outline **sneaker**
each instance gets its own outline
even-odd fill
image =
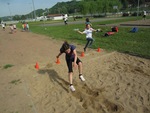
[[[85,81],[84,77],[81,75],[78,77],[82,80],[80,81]]]
[[[72,84],[70,87],[70,90],[74,92],[75,90],[74,86]]]

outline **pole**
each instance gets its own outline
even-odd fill
[[[34,17],[36,22],[36,13],[34,4],[34,0],[32,0],[34,12]]]
[[[10,17],[12,21],[12,17],[10,7],[9,8],[10,3],[7,3],[10,14]]]

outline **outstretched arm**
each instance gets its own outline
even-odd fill
[[[77,32],[81,34],[85,34],[84,33],[78,30]]]
[[[55,57],[58,58],[63,54],[61,52]]]

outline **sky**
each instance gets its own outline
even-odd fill
[[[34,10],[34,8],[35,6],[35,10],[37,9],[41,9],[50,8],[56,4],[56,3],[61,2],[65,2],[70,1],[72,0],[0,0],[0,17],[9,16],[20,15],[24,15],[29,13]],[[33,3],[34,3],[34,7],[33,7]]]

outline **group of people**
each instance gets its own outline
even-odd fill
[[[22,25],[22,31],[29,31],[29,24],[27,22],[23,22]]]
[[[11,34],[16,33],[16,28],[17,30],[16,24],[9,24],[10,32]],[[6,23],[2,23],[1,26],[2,24],[2,28],[5,32],[6,24]]]
[[[78,58],[76,50],[76,46],[73,45],[68,43],[66,40],[62,45],[60,49],[60,51],[56,57],[57,58],[58,58],[64,53],[66,54],[65,59],[67,64],[68,70],[68,76],[70,85],[70,89],[71,91],[75,91],[75,88],[73,84],[73,66],[75,69],[78,68],[79,74],[79,78],[81,81],[85,81],[85,79],[83,75],[82,68],[82,61]],[[85,34],[86,36],[86,38],[87,42],[84,48],[84,52],[86,52],[87,47],[92,45],[92,44],[94,40],[92,36],[92,32],[94,31],[98,31],[94,29],[93,30],[92,25],[88,18],[87,18],[85,23],[85,27],[86,26],[84,31],[81,31],[77,30],[77,32],[81,34]]]

